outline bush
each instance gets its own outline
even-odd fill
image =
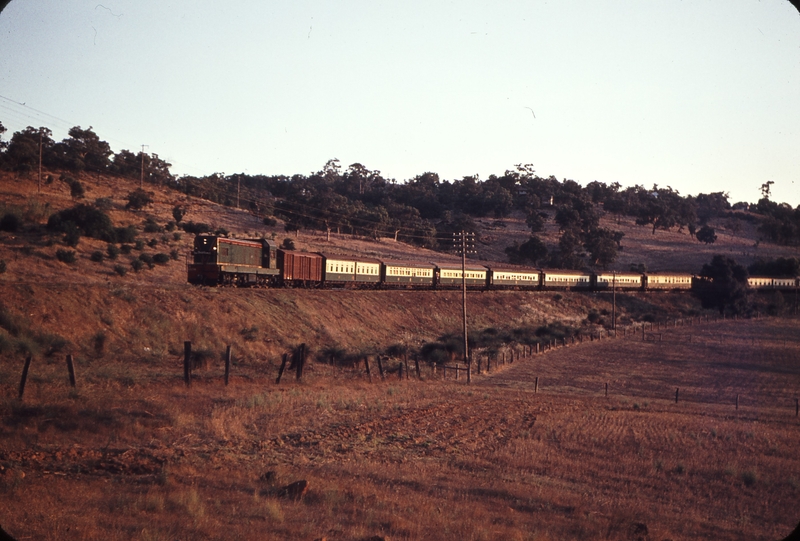
[[[281,246],[281,248],[288,250],[293,250],[295,249],[295,245],[292,239],[289,238],[285,238]]]
[[[18,232],[20,225],[20,218],[16,214],[10,213],[6,213],[0,220],[0,231],[12,232]]]
[[[154,263],[158,264],[163,265],[167,264],[170,260],[170,256],[168,254],[162,253],[158,253],[154,255],[152,259]]]
[[[135,241],[134,245],[134,249],[138,251],[140,251],[144,249],[145,245],[144,241],[140,239]]]
[[[134,271],[138,272],[144,268],[144,263],[139,259],[135,259],[131,261],[131,265]]]
[[[153,248],[158,245],[158,240],[154,238],[151,238],[147,243],[148,246],[152,248]]]
[[[123,277],[127,274],[127,268],[121,265],[115,265],[113,269],[116,274]]]
[[[263,219],[263,223],[264,225],[273,227],[277,225],[277,221],[274,217],[268,216]]]
[[[70,193],[71,197],[75,199],[79,199],[83,198],[85,194],[85,190],[82,184],[78,180],[72,179],[69,185],[70,187]]]
[[[64,263],[71,264],[76,261],[76,252],[71,250],[58,249],[56,253],[56,258],[60,261]]]
[[[63,241],[67,246],[73,247],[77,247],[80,241],[81,233],[79,229],[69,222],[64,236]]]
[[[94,262],[102,262],[104,259],[104,255],[102,251],[96,250],[98,251],[93,251],[90,256],[90,260]]]
[[[177,232],[176,232],[174,233],[173,234],[173,240],[175,241],[179,241],[183,238],[182,237],[181,233]]]
[[[107,211],[113,209],[113,203],[111,198],[105,197],[97,198],[94,203],[94,207],[102,211]]]
[[[207,224],[203,223],[197,223],[190,221],[179,224],[185,232],[192,234],[202,234],[211,231],[211,227]]]
[[[7,268],[7,264],[5,260],[0,260],[0,274],[2,274],[6,272]]]
[[[116,242],[123,243],[131,243],[135,242],[137,235],[137,229],[133,226],[128,226],[126,227],[119,227],[114,229],[114,237]]]
[[[148,217],[144,222],[144,233],[160,233],[164,231],[164,228],[155,221],[152,217]]]
[[[172,213],[173,217],[175,221],[175,223],[180,223],[186,213],[186,209],[179,205],[177,205],[173,208]]]
[[[170,253],[170,257],[174,260],[179,260],[179,252],[177,249],[173,249]]]
[[[132,246],[128,244],[122,244],[120,247],[120,252],[125,255],[130,254],[132,250]]]
[[[165,229],[168,232],[172,232],[176,229],[177,225],[176,222],[172,221],[170,221],[166,224]]]
[[[66,233],[69,228],[78,228],[81,234],[88,237],[111,242],[116,241],[116,231],[113,227],[111,220],[106,213],[90,205],[81,204],[71,208],[63,210],[51,216],[48,221],[47,228],[49,231]]]
[[[125,208],[131,210],[141,210],[146,206],[152,204],[153,201],[151,195],[140,188],[128,194],[126,198],[128,202]]]
[[[120,250],[117,246],[113,244],[109,244],[107,248],[107,254],[108,258],[112,260],[116,260],[120,252]]]
[[[148,268],[152,269],[154,266],[154,260],[152,256],[150,254],[146,253],[141,253],[138,259],[145,264],[147,264]]]

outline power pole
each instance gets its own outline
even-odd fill
[[[463,230],[459,233],[453,233],[453,239],[454,247],[457,253],[460,253],[462,261],[462,313],[464,352],[464,363],[469,367],[470,360],[469,355],[467,323],[466,290],[466,257],[467,253],[476,253],[474,249],[474,233],[468,233]],[[471,383],[471,372],[468,368],[468,383]]]
[[[616,282],[616,271],[613,271],[612,286],[612,328],[615,332],[615,339],[616,337],[616,292],[615,288]]]
[[[142,145],[141,160],[141,168],[140,185],[140,189],[143,189],[144,169],[144,155],[145,157],[144,151],[145,147],[149,145]]]
[[[241,181],[240,177],[237,177],[237,209],[241,208],[240,207],[240,181]]]
[[[40,137],[39,146],[39,155],[38,174],[38,178],[37,193],[41,192],[42,168],[42,158],[43,150],[42,152],[43,142],[43,130],[40,126],[39,133]]]

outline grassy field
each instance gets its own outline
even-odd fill
[[[517,361],[475,378],[472,384],[434,379],[428,366],[423,368],[423,381],[374,378],[369,384],[361,369],[314,364],[301,384],[290,378],[276,387],[273,373],[236,378],[224,388],[219,372],[203,372],[188,389],[179,378],[127,379],[114,373],[82,374],[80,388],[71,390],[61,361],[39,364],[22,403],[16,400],[16,379],[1,383],[0,518],[3,527],[21,539],[367,539],[375,535],[390,539],[649,539],[779,540],[800,520],[796,504],[800,495],[800,428],[794,401],[800,386],[800,324],[795,319],[707,323],[658,331],[654,336],[586,342]],[[297,500],[282,493],[281,488],[300,479],[308,482],[308,492]],[[143,365],[141,374],[162,369]]]

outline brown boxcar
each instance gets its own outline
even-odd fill
[[[284,284],[290,286],[307,286],[314,287],[318,286],[322,283],[323,275],[323,259],[321,255],[313,253],[285,250],[278,249],[278,266],[281,271],[281,276]]]

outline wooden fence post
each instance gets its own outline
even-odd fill
[[[418,356],[415,354],[414,358],[417,376],[418,380],[421,380],[421,376],[420,367],[419,363]]]
[[[676,388],[675,397],[675,402],[677,405],[679,398],[679,388]]]
[[[296,350],[295,354],[296,356],[296,379],[299,380],[302,378],[305,361],[306,355],[306,346],[304,342],[299,346],[299,350]]]
[[[369,361],[369,356],[365,354],[364,360],[367,376],[368,374],[369,380],[371,383],[372,381],[370,366]]]
[[[73,361],[73,357],[70,353],[66,357],[66,361],[69,377],[70,384],[74,389],[76,386],[76,378],[74,365]]]
[[[539,376],[538,378],[538,375],[535,379],[534,393],[538,393]]]
[[[231,360],[231,345],[226,346],[225,362],[225,366],[224,383],[226,386],[229,384],[229,380]]]
[[[471,359],[468,359],[467,366],[467,383],[470,384],[471,382],[471,366],[472,364]]]
[[[191,385],[191,369],[190,364],[191,352],[192,346],[191,341],[184,341],[184,377],[185,385]]]
[[[30,365],[32,361],[32,356],[29,355],[26,359],[24,365],[21,377],[19,388],[19,399],[22,400]]]
[[[385,379],[384,371],[380,355],[376,355],[376,358],[379,369],[380,376],[382,380]]]
[[[490,373],[491,361],[491,355],[489,354],[487,354],[487,358],[486,369],[487,374]]]
[[[606,381],[605,386],[605,397],[608,397],[608,384]]]
[[[276,379],[276,384],[279,384],[287,364],[288,360],[288,354],[284,353],[282,356],[282,361],[280,366],[278,375]]]
[[[736,395],[735,409],[738,410],[739,408],[739,394]]]

